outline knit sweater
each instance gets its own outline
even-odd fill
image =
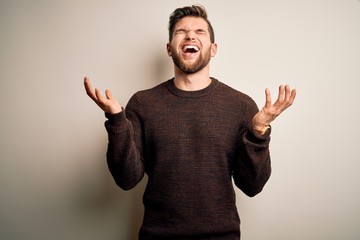
[[[105,123],[109,141],[107,155],[109,169],[117,185],[126,190],[133,188],[140,182],[145,173],[149,176],[143,199],[145,210],[143,222],[139,235],[140,240],[155,239],[221,239],[225,240],[240,239],[240,221],[237,209],[233,183],[247,195],[252,197],[261,191],[270,176],[271,171],[269,151],[270,129],[263,136],[256,133],[251,126],[251,120],[258,111],[256,104],[249,96],[233,89],[213,78],[211,84],[204,89],[197,91],[184,91],[176,88],[173,78],[153,88],[135,93],[129,101],[124,111],[113,115],[105,114],[108,119]]]

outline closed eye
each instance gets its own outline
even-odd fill
[[[175,31],[175,34],[185,34],[186,32],[186,30],[184,29],[179,29]]]
[[[202,29],[200,29],[196,30],[196,33],[199,34],[207,34],[207,32],[206,31]]]

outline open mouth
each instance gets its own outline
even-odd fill
[[[195,45],[184,45],[182,49],[182,51],[186,54],[191,54],[199,52],[199,47],[198,47]]]

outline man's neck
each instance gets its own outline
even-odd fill
[[[200,71],[192,74],[188,74],[183,72],[178,69],[175,69],[175,77],[174,82],[176,87],[179,89],[187,91],[195,91],[203,89],[207,87],[211,84],[211,78],[210,78],[208,69],[206,68],[207,69],[203,69]]]

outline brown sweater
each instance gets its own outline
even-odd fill
[[[177,89],[172,79],[148,90],[137,92],[130,100],[124,112],[114,115],[106,115],[108,119],[105,124],[109,138],[107,156],[109,169],[117,184],[123,189],[127,190],[136,186],[146,173],[149,177],[143,199],[145,214],[139,236],[140,240],[151,239],[222,239],[231,240],[240,239],[240,221],[237,210],[232,178],[237,187],[250,197],[260,192],[270,176],[271,171],[269,151],[270,131],[261,136],[254,132],[251,127],[251,119],[258,111],[256,104],[250,97],[233,89],[213,78],[212,82],[207,88],[197,91],[184,91]]]

